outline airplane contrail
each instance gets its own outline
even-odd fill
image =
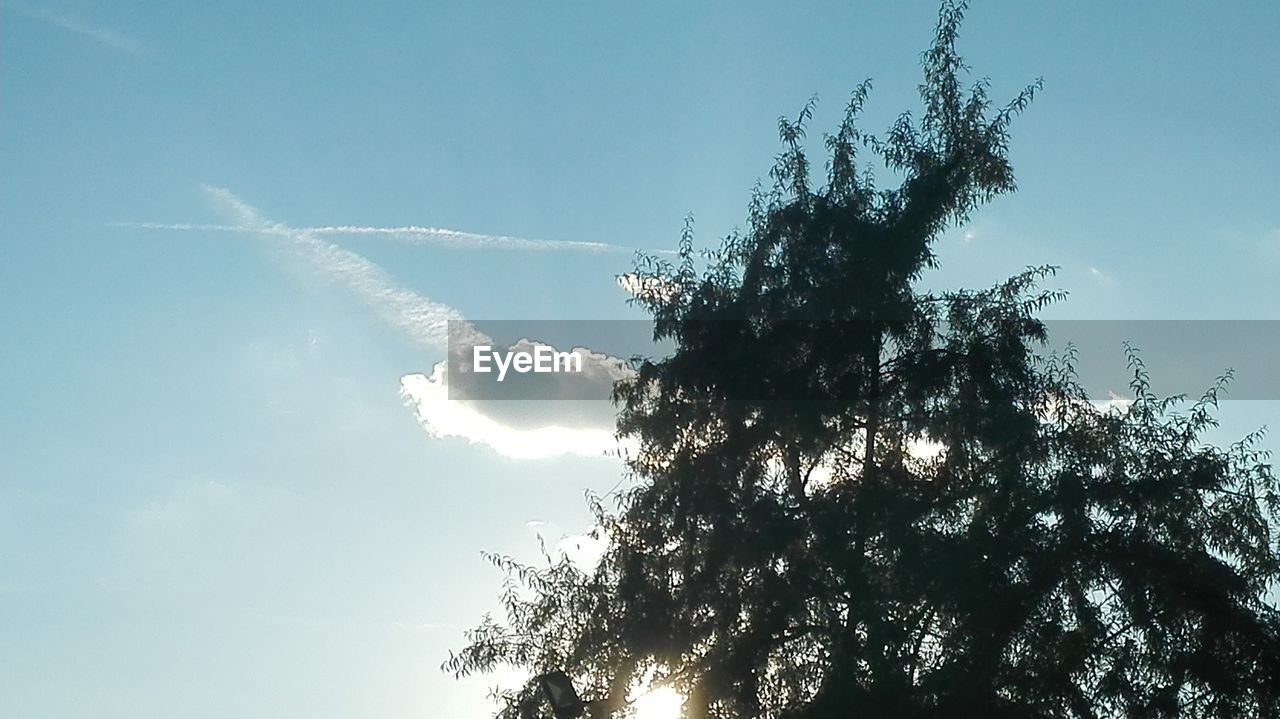
[[[418,343],[433,349],[446,349],[449,337],[449,321],[466,323],[464,317],[454,308],[427,298],[396,283],[382,268],[360,255],[319,239],[312,230],[293,228],[267,219],[256,209],[225,189],[205,186],[205,192],[234,224],[214,226],[190,226],[190,228],[215,227],[229,231],[244,232],[284,238],[316,269],[337,278],[350,288],[385,321]],[[460,326],[470,329],[480,341],[487,339],[468,323]]]
[[[53,26],[91,40],[103,46],[138,57],[147,55],[147,48],[135,39],[109,29],[88,24],[74,16],[52,12],[44,9],[30,8],[20,4],[10,4],[8,9],[32,19],[47,23]]]
[[[272,221],[226,189],[205,186],[205,193],[232,224],[211,226],[183,225],[188,229],[217,229],[255,234],[284,243],[317,271],[334,277],[347,286],[388,324],[431,350],[447,350],[450,337],[457,339],[460,331],[464,333],[462,341],[472,345],[493,344],[493,340],[465,320],[457,310],[398,285],[382,268],[360,255],[320,239],[315,228],[294,228]],[[431,436],[458,437],[488,445],[503,455],[517,457],[548,457],[566,454],[598,456],[618,446],[612,427],[580,428],[558,426],[548,415],[548,425],[529,429],[513,426],[466,402],[449,402],[446,362],[436,363],[431,374],[414,373],[401,377],[401,398],[414,409],[415,418]]]
[[[493,235],[440,228],[420,226],[379,227],[374,226],[339,225],[293,228],[317,236],[329,235],[350,236],[383,236],[414,244],[432,244],[456,248],[501,249],[531,251],[573,251],[598,254],[613,253],[635,253],[636,248],[598,242],[532,239],[505,235]],[[191,231],[258,232],[239,225],[181,223],[131,222],[112,224],[117,226],[159,230]]]
[[[422,242],[454,246],[477,247],[488,247],[498,249],[515,249],[539,251],[580,251],[593,253],[634,252],[634,248],[597,242],[531,239],[504,235],[491,235],[441,228],[417,226],[379,227],[342,225],[308,228],[318,234],[359,235],[381,235],[416,243]]]

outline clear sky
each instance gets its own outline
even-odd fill
[[[593,3],[63,2],[0,3],[0,716],[77,718],[482,717],[485,682],[455,682],[437,671],[446,652],[495,600],[501,577],[478,557],[481,549],[530,556],[541,531],[551,543],[587,528],[583,490],[609,491],[622,477],[616,459],[559,453],[564,443],[492,438],[484,425],[433,438],[402,396],[402,378],[429,372],[443,356],[419,323],[447,316],[496,319],[637,318],[613,277],[630,266],[627,252],[560,244],[530,248],[521,238],[635,248],[672,248],[689,212],[706,244],[743,222],[748,192],[776,154],[776,118],[820,95],[812,136],[833,126],[852,87],[873,78],[867,123],[877,129],[914,104],[919,59],[935,23],[935,3]],[[1051,312],[1059,318],[1280,318],[1280,48],[1280,4],[1269,1],[974,3],[960,43],[971,64],[1005,96],[1040,75],[1046,90],[1015,127],[1012,155],[1021,187],[942,240],[936,285],[991,284],[1028,264],[1059,263],[1071,300]],[[1237,402],[1225,410],[1232,435],[1277,419],[1276,403]],[[311,232],[316,227],[390,228],[409,225],[451,229],[474,235]]]

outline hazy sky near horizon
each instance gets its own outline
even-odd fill
[[[919,54],[930,42],[937,4],[916,0],[897,3],[378,3],[0,3],[0,632],[0,715],[16,717],[483,717],[485,681],[453,682],[438,665],[496,599],[501,576],[478,557],[481,549],[529,556],[541,531],[551,543],[587,528],[583,490],[609,491],[622,477],[617,459],[569,451],[581,437],[504,435],[474,416],[431,415],[461,436],[431,437],[420,424],[440,350],[431,323],[452,317],[499,319],[638,319],[614,277],[630,268],[630,250],[674,248],[685,215],[693,214],[701,245],[743,223],[749,191],[777,154],[776,120],[820,96],[810,139],[835,126],[851,89],[872,77],[865,127],[878,129],[915,104]],[[989,285],[1030,264],[1056,263],[1071,298],[1048,313],[1055,318],[1280,318],[1280,133],[1280,5],[1270,1],[1107,3],[975,2],[960,43],[977,75],[990,75],[998,99],[1043,75],[1046,89],[1014,127],[1012,157],[1021,186],[939,241],[934,286]],[[1277,419],[1277,402],[1229,403],[1225,428],[1234,436]]]

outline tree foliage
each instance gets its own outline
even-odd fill
[[[536,568],[492,557],[508,574],[504,622],[486,618],[445,668],[463,675],[506,663],[538,671],[561,667],[616,716],[626,715],[626,696],[640,684],[669,684],[686,696],[685,717],[812,719],[831,717],[1280,717],[1280,617],[1266,597],[1280,573],[1276,544],[1277,486],[1256,434],[1224,449],[1203,441],[1228,376],[1196,402],[1154,397],[1137,352],[1130,352],[1134,400],[1109,410],[1091,404],[1075,379],[1073,356],[1041,356],[1045,328],[1035,314],[1061,294],[1037,289],[1054,268],[1032,268],[991,289],[931,294],[915,289],[939,234],[1015,184],[1006,151],[1011,120],[1030,103],[1038,83],[999,107],[991,103],[986,80],[963,86],[967,70],[955,48],[964,4],[947,2],[923,62],[922,112],[902,115],[882,137],[862,133],[856,123],[870,85],[855,90],[842,123],[828,137],[825,183],[815,185],[803,142],[812,102],[795,121],[782,120],[773,188],[753,194],[747,230],[730,236],[701,271],[687,231],[675,264],[648,257],[639,266],[638,301],[653,315],[656,337],[675,340],[672,356],[639,364],[635,377],[617,386],[619,432],[639,442],[628,466],[636,481],[613,508],[592,503],[609,551],[594,569],[558,559]],[[502,719],[551,716],[530,685],[503,695]],[[876,165],[893,170],[896,187],[876,187]]]

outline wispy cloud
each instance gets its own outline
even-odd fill
[[[447,351],[451,320],[456,340],[460,331],[472,333],[460,339],[471,344],[488,344],[494,341],[472,327],[457,310],[397,284],[382,268],[360,255],[319,239],[315,230],[294,228],[271,220],[226,189],[204,187],[207,197],[231,224],[212,226],[281,240],[314,270],[341,281],[392,327],[432,351]],[[554,410],[569,403],[548,402],[540,409],[538,426],[520,426],[497,411],[511,403],[471,403],[448,399],[445,363],[439,363],[431,375],[411,374],[401,377],[401,398],[414,409],[416,418],[431,437],[456,437],[486,445],[503,455],[522,458],[549,457],[567,454],[599,456],[618,446],[609,421],[596,426],[575,426]],[[157,228],[196,229],[209,226],[183,224]]]
[[[1088,273],[1093,280],[1103,285],[1110,285],[1115,283],[1115,278],[1109,273],[1095,266],[1090,266],[1088,269]]]
[[[107,223],[107,227],[116,227],[158,230],[185,231],[212,231],[238,233],[258,233],[259,229],[237,225],[206,223],[169,223],[147,222],[113,222]],[[206,192],[210,189],[206,187]]]
[[[314,236],[367,236],[384,237],[412,244],[427,244],[460,249],[481,249],[549,252],[580,252],[596,254],[615,253],[634,253],[636,248],[598,242],[531,239],[504,235],[493,235],[440,228],[417,226],[383,227],[372,226],[338,225],[295,228],[295,231],[308,233]],[[136,222],[132,223],[114,223],[115,226],[160,230],[242,232],[254,232],[258,231],[240,225],[176,223]]]
[[[401,395],[407,405],[412,408],[419,423],[429,435],[437,437],[453,437],[488,446],[504,456],[523,459],[542,459],[567,455],[602,457],[618,452],[622,448],[609,421],[602,422],[597,426],[569,426],[569,419],[563,416],[573,403],[548,400],[527,400],[539,403],[539,426],[521,427],[501,412],[511,404],[523,404],[518,401],[474,402],[450,399],[448,395],[447,366],[443,362],[436,365],[431,375],[411,374],[401,377]]]
[[[457,310],[400,286],[380,267],[360,255],[319,239],[314,233],[304,229],[296,229],[267,219],[256,209],[225,189],[205,186],[205,192],[210,199],[239,230],[286,239],[314,269],[338,279],[353,291],[385,321],[415,341],[429,348],[441,350],[447,348],[449,321],[466,321]]]
[[[633,272],[619,275],[615,278],[618,285],[626,292],[636,298],[647,298],[668,301],[680,293],[680,285],[671,279],[651,274],[644,274]]]
[[[27,7],[19,5],[11,5],[10,9],[26,17],[37,20],[88,39],[102,46],[137,57],[145,56],[148,52],[146,47],[135,39],[110,29],[92,25],[72,15],[57,13],[44,9]]]
[[[581,570],[587,573],[594,571],[610,547],[611,537],[607,528],[597,525],[589,528],[583,533],[564,533],[556,523],[537,520],[532,520],[525,523],[525,528],[536,537],[540,545],[546,550],[549,538],[554,540],[548,553],[553,558],[564,557]],[[554,538],[558,533],[559,539]]]
[[[598,242],[530,239],[512,236],[482,234],[442,228],[416,226],[384,227],[343,225],[308,228],[315,233],[354,236],[363,235],[384,236],[413,243],[426,243],[459,247],[545,251],[577,251],[593,253],[635,252],[634,248]]]

